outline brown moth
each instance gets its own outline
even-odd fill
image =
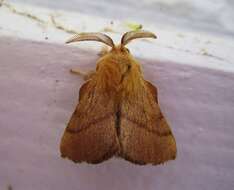
[[[122,37],[120,45],[115,45],[110,37],[101,33],[87,33],[77,34],[66,43],[89,40],[102,42],[113,48],[98,59],[97,64],[96,71],[86,75],[86,82],[81,86],[79,94],[79,102],[66,128],[61,141],[60,149],[62,157],[66,157],[75,162],[86,162],[96,164],[115,156],[120,157],[137,164],[159,164],[176,158],[176,143],[170,128],[158,105],[157,89],[154,85],[144,79],[138,61],[133,57],[125,46],[130,41],[137,38],[156,38],[155,34],[145,31],[139,30],[125,33]],[[77,70],[72,71],[78,74],[82,74]]]

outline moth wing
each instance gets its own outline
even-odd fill
[[[144,81],[144,85],[142,85],[141,92],[137,94],[131,94],[135,97],[124,98],[122,101],[121,110],[120,133],[120,141],[121,151],[120,156],[132,162],[139,164],[145,164],[149,163],[154,164],[158,164],[163,163],[169,160],[175,159],[176,155],[176,143],[170,128],[168,124],[159,107],[157,99],[157,90],[152,84],[147,81]]]
[[[88,81],[81,87],[79,95],[79,103],[76,108],[66,128],[62,138],[60,146],[61,156],[66,157],[76,162],[80,162],[84,161],[90,163],[98,163],[111,157],[119,150],[119,144],[116,132],[115,126],[115,122],[114,101],[112,97],[100,93],[95,87],[92,82]]]

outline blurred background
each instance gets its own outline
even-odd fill
[[[77,12],[106,18],[124,20],[129,20],[141,23],[149,22],[162,27],[172,28],[176,27],[181,28],[185,28],[191,30],[201,30],[213,33],[220,33],[226,35],[234,35],[234,0],[143,0],[139,1],[133,0],[94,0],[90,1],[84,0],[72,0],[68,1],[64,0],[51,1],[45,0],[11,0],[10,2],[18,2],[41,6],[53,9],[58,9]]]

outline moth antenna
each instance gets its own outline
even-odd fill
[[[80,34],[76,34],[66,41],[66,43],[69,43],[81,41],[97,41],[102,42],[113,48],[114,47],[115,47],[113,40],[108,36],[104,34],[100,33],[78,33]]]
[[[138,38],[157,38],[157,37],[154,33],[147,31],[141,30],[137,30],[139,31],[133,31],[127,32],[122,36],[121,40],[121,44],[124,46],[132,40]]]

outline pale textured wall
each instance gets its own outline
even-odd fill
[[[50,1],[46,0],[7,0],[10,2],[19,2],[46,7],[53,9],[58,9],[72,11],[79,13],[85,13],[85,14],[108,18],[112,19],[129,20],[140,22],[144,25],[146,21],[164,28],[172,29],[175,27],[185,29],[203,31],[219,34],[234,35],[234,11],[233,13],[234,5],[234,0],[160,0],[143,0],[139,1],[131,0],[94,0],[90,1],[84,0],[70,0],[69,2],[65,0]]]

